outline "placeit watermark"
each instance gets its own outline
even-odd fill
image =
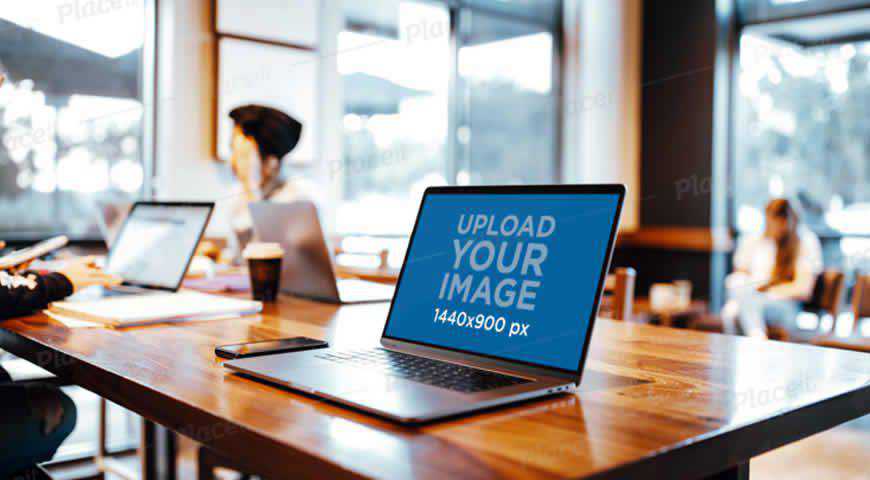
[[[332,180],[341,175],[346,176],[364,174],[380,168],[385,168],[403,163],[409,154],[404,148],[396,148],[382,152],[378,152],[371,155],[359,158],[348,158],[337,161],[329,162],[329,179]]]
[[[588,94],[576,99],[566,101],[564,111],[568,114],[574,114],[610,108],[618,103],[618,99],[614,92],[610,91],[603,91],[595,93]]]
[[[801,377],[794,382],[787,384],[768,387],[751,388],[738,392],[735,400],[738,407],[759,408],[812,393],[818,390],[819,386],[817,379],[807,375]]]
[[[72,21],[80,21],[85,19],[108,14],[128,8],[142,7],[142,0],[71,0],[71,1],[57,5],[58,19],[61,24]]]

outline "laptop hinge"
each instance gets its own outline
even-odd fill
[[[493,359],[472,354],[457,352],[441,348],[426,346],[404,341],[386,338],[381,338],[381,345],[387,349],[449,361],[455,361],[485,368],[491,368],[510,371],[522,374],[540,377],[556,377],[579,385],[580,377],[574,372],[565,372],[554,369],[524,365],[508,360]]]

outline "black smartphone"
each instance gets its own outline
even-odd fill
[[[235,359],[273,354],[308,350],[328,347],[328,343],[324,341],[303,337],[296,337],[292,338],[253,342],[220,346],[215,348],[215,354],[219,357],[226,359]]]

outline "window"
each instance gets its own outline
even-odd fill
[[[143,130],[145,116],[143,66],[146,31],[146,0],[134,0],[107,3],[107,8],[93,9],[80,2],[53,0],[42,2],[4,2],[0,7],[0,70],[8,77],[0,92],[0,237],[7,239],[32,239],[62,233],[77,239],[99,239],[100,235],[96,226],[97,208],[100,204],[130,201],[145,193],[150,175]]]
[[[396,236],[409,235],[423,190],[430,185],[514,183],[543,183],[557,181],[559,72],[558,59],[561,2],[552,0],[514,2],[476,0],[459,1],[381,0],[373,2],[345,2],[345,29],[339,37],[337,63],[343,82],[344,106],[344,158],[329,170],[341,184],[340,202],[336,211],[336,230],[342,233],[364,232]]]
[[[459,125],[456,138],[458,148],[456,182],[462,184],[501,184],[548,183],[556,180],[558,127],[556,90],[554,82],[554,34],[543,26],[466,9],[460,17],[460,45],[458,61],[459,81]]]
[[[822,236],[870,235],[870,40],[805,46],[773,36],[746,32],[741,37],[736,126],[737,135],[734,184],[735,218],[738,231],[761,229],[765,201],[774,196],[786,196],[796,201],[805,222]]]
[[[373,17],[370,5],[354,2],[348,13],[349,23],[356,28],[342,32],[339,38],[338,68],[343,80],[344,110],[344,158],[342,164],[331,168],[342,179],[342,201],[337,211],[336,224],[340,231],[391,234],[406,234],[416,212],[417,202],[409,199],[419,198],[426,186],[447,183],[445,167],[447,160],[450,17],[445,6],[421,2],[404,1],[375,3],[382,7],[368,25],[354,19]],[[370,212],[385,212],[381,216]]]

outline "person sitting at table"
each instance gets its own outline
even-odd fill
[[[232,249],[235,260],[239,259],[240,253],[252,238],[252,221],[248,209],[248,203],[260,201],[287,202],[302,200],[316,201],[316,188],[308,182],[300,178],[285,178],[282,174],[282,159],[296,147],[302,134],[303,125],[287,114],[273,108],[257,105],[247,105],[233,109],[229,115],[234,123],[231,145],[231,169],[241,187],[241,192],[232,199],[230,224],[234,233]]]
[[[722,311],[723,325],[726,333],[737,333],[738,325],[746,336],[767,338],[767,325],[773,323],[782,325],[795,319],[799,312],[800,304],[811,296],[817,274],[822,270],[822,257],[820,241],[814,233],[800,224],[799,216],[787,199],[774,199],[769,202],[765,211],[765,229],[761,235],[747,235],[740,239],[733,260],[735,272],[725,279],[728,299]]]
[[[76,408],[71,399],[57,387],[39,384],[22,385],[14,383],[10,375],[0,367],[0,458],[0,478],[7,478],[51,459],[62,442],[71,434],[76,422]],[[29,315],[45,307],[51,302],[60,300],[83,288],[96,285],[109,286],[120,284],[121,280],[116,276],[105,273],[93,265],[93,258],[88,257],[69,261],[57,272],[41,273],[25,271],[0,271],[0,323],[13,317]]]

